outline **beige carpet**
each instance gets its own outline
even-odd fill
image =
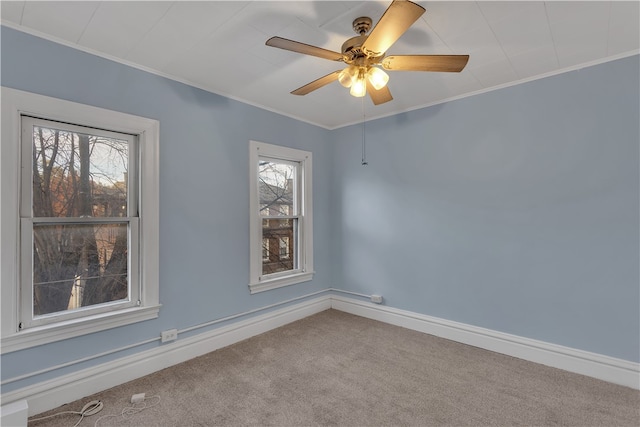
[[[119,415],[100,419],[97,426],[198,426],[223,425],[310,426],[314,425],[373,426],[491,425],[506,426],[525,425],[640,426],[640,392],[587,377],[566,372],[333,310],[329,310],[278,329],[39,415],[38,417],[65,410],[79,410],[88,400],[101,399],[105,406],[103,411],[82,421],[81,426],[92,426],[103,415]],[[131,406],[129,399],[134,393],[145,393],[148,398],[157,394],[160,399],[147,399],[150,405],[160,400],[157,405],[125,417],[120,416],[122,409]],[[63,415],[56,418],[30,423],[30,426],[72,426],[81,418],[76,415]]]

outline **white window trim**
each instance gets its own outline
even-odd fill
[[[159,121],[8,88],[1,87],[1,116],[2,134],[0,170],[2,171],[0,185],[2,195],[0,205],[0,259],[1,263],[0,282],[2,319],[0,345],[2,354],[52,342],[155,318],[159,311],[159,186]],[[139,174],[140,250],[143,255],[140,259],[140,279],[142,283],[141,306],[31,328],[19,331],[20,283],[20,166],[21,114],[138,135],[139,151],[141,169]]]
[[[251,294],[312,280],[314,274],[313,261],[312,182],[312,153],[307,151],[269,144],[256,141],[249,141],[249,156],[250,172],[249,176],[250,190],[250,273],[249,289]],[[266,276],[262,276],[262,231],[261,222],[262,218],[259,212],[258,163],[260,157],[267,157],[276,160],[285,160],[299,163],[302,170],[301,176],[302,184],[302,202],[300,217],[301,224],[298,237],[300,254],[298,262],[300,268],[294,272],[283,272]]]

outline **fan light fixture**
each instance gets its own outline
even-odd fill
[[[380,69],[376,67],[371,67],[367,73],[367,77],[369,81],[376,90],[380,90],[388,83],[389,77],[387,73]]]
[[[354,81],[358,76],[358,71],[357,67],[349,66],[340,72],[338,79],[341,85],[347,88],[351,87]]]
[[[366,81],[362,72],[360,72],[357,79],[354,80],[352,85],[350,89],[350,94],[355,97],[364,97],[366,94]]]
[[[469,55],[387,55],[387,51],[425,12],[425,8],[409,0],[393,0],[374,27],[371,17],[361,16],[352,21],[352,28],[358,36],[347,39],[343,44],[339,52],[276,36],[267,40],[265,45],[346,64],[347,68],[329,73],[291,92],[295,95],[305,95],[337,80],[345,87],[352,88],[351,95],[359,97],[365,96],[368,91],[374,105],[378,105],[394,100],[386,84],[389,78],[383,70],[394,71],[462,72],[469,59]]]
[[[338,78],[340,84],[347,88],[351,88],[350,94],[355,97],[362,97],[366,95],[367,80],[369,81],[375,90],[381,90],[387,83],[390,77],[384,71],[374,66],[364,67],[357,67],[352,65],[346,68],[339,73]]]

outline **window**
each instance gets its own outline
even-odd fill
[[[137,140],[136,136],[39,119],[23,115],[21,119],[22,135],[22,176],[21,212],[22,224],[21,243],[23,280],[19,329],[85,316],[89,312],[103,312],[136,305],[139,300],[135,277],[137,277],[137,258],[128,256],[138,237],[137,177],[136,164]]]
[[[311,178],[312,156],[310,152],[257,142],[250,141],[250,205],[251,213],[250,236],[250,291],[253,293],[311,280],[313,275],[313,266]]]
[[[158,312],[158,256],[157,121],[9,89],[2,87],[3,141],[2,149],[3,197],[7,188],[9,206],[3,199],[2,212],[2,265],[19,265],[2,275],[2,351],[7,352],[156,317]],[[11,321],[5,322],[4,313],[11,313]],[[14,253],[15,260],[10,260],[8,253]]]

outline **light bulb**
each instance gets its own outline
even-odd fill
[[[362,97],[366,95],[366,81],[364,77],[360,76],[356,79],[355,79],[352,85],[350,90],[350,94],[355,97]]]
[[[354,66],[349,66],[341,71],[338,76],[338,79],[341,85],[348,88],[352,86],[354,80],[357,74],[357,70]]]
[[[380,69],[376,67],[371,67],[367,73],[367,77],[369,81],[376,90],[380,90],[388,83],[389,77],[387,73]]]

